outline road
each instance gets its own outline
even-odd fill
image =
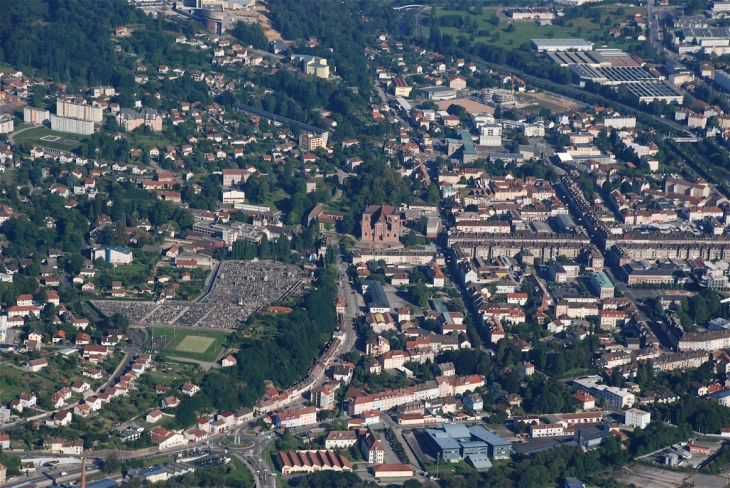
[[[8,135],[8,141],[11,145],[15,145],[14,138],[18,135],[26,131],[39,128],[41,126],[31,126],[13,132],[9,134]]]
[[[430,6],[425,6],[418,10],[415,17],[416,27],[416,38],[421,40],[422,36],[422,26],[421,17],[423,13],[431,8]]]

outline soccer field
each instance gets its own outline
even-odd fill
[[[226,346],[226,333],[219,331],[211,331],[193,330],[182,328],[163,328],[155,327],[147,329],[154,338],[154,344],[147,344],[151,349],[163,352],[170,356],[178,356],[203,361],[214,361]]]
[[[195,335],[187,335],[175,348],[175,350],[184,352],[201,353],[205,352],[215,340],[214,338]]]

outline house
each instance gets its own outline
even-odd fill
[[[154,409],[154,410],[150,412],[146,415],[145,420],[148,423],[155,423],[162,419],[163,415],[163,412],[159,409]]]
[[[71,390],[76,393],[83,393],[90,390],[92,388],[91,387],[87,382],[83,381],[75,381],[71,386]]]
[[[231,355],[230,355],[221,360],[221,366],[223,367],[227,367],[234,366],[238,363],[237,362],[236,358]]]
[[[483,410],[483,401],[481,395],[474,393],[476,394],[468,395],[464,396],[462,400],[464,406],[471,408],[473,411],[478,412]]]
[[[10,438],[9,434],[0,434],[0,448],[5,449],[10,449]]]
[[[184,394],[191,397],[198,393],[201,389],[200,387],[196,385],[191,382],[186,382],[186,383],[182,385],[180,391]]]
[[[48,361],[44,358],[32,360],[26,364],[26,370],[30,372],[39,372],[48,366]]]
[[[94,368],[92,369],[87,369],[83,371],[82,370],[82,375],[93,379],[101,379],[103,376],[102,371],[98,369]]]
[[[175,408],[179,406],[181,402],[177,397],[173,396],[168,396],[163,399],[161,403],[162,404],[162,408]]]

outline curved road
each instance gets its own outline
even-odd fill
[[[21,133],[29,130],[38,128],[40,126],[31,126],[13,132],[8,135],[8,141],[11,145],[15,145],[14,140],[15,136]]]

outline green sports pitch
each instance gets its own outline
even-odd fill
[[[151,328],[147,330],[154,335],[154,344],[148,344],[151,348],[164,352],[167,356],[188,358],[203,361],[215,361],[224,345],[226,337],[226,333],[218,331],[188,330],[182,328]]]

